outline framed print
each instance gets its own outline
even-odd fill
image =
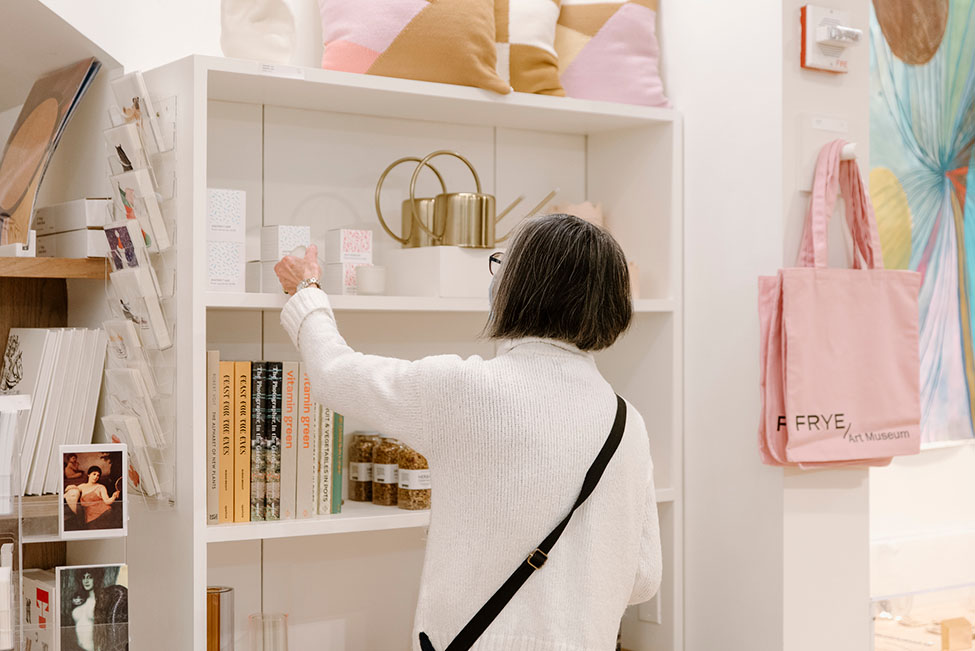
[[[128,573],[126,564],[56,567],[57,643],[56,648],[65,651],[97,650],[102,651],[126,651],[129,647],[128,622]]]
[[[61,516],[59,520],[59,534],[62,539],[87,539],[125,536],[127,532],[128,500],[128,490],[125,475],[128,467],[127,450],[124,444],[96,444],[92,445],[60,445],[62,474],[61,489]]]

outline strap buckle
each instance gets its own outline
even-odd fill
[[[539,570],[544,565],[549,556],[539,549],[537,548],[527,557],[526,562],[535,570]]]

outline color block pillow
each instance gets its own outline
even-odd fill
[[[555,47],[558,54],[561,82],[567,95],[571,97],[654,106],[669,106],[659,74],[659,47],[655,32],[657,0],[563,0],[556,33]]]
[[[509,83],[515,91],[563,96],[565,93],[560,82],[558,60],[554,44],[561,0],[495,0],[495,9],[498,74]]]
[[[510,92],[510,86],[497,75],[496,64],[494,4],[491,0],[319,0],[324,46],[322,65],[325,69],[473,86],[504,93]]]

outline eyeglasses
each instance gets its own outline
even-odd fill
[[[504,256],[504,252],[499,251],[492,254],[489,258],[489,271],[492,276],[496,274],[499,268],[503,261]]]

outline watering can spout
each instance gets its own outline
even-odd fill
[[[521,219],[528,219],[536,214],[555,197],[560,188],[556,188],[550,192]],[[503,211],[499,214],[495,221],[496,224],[513,209],[517,205],[524,199],[524,194],[517,198]],[[496,242],[502,242],[508,239],[514,232],[513,227],[506,235],[496,238]]]

